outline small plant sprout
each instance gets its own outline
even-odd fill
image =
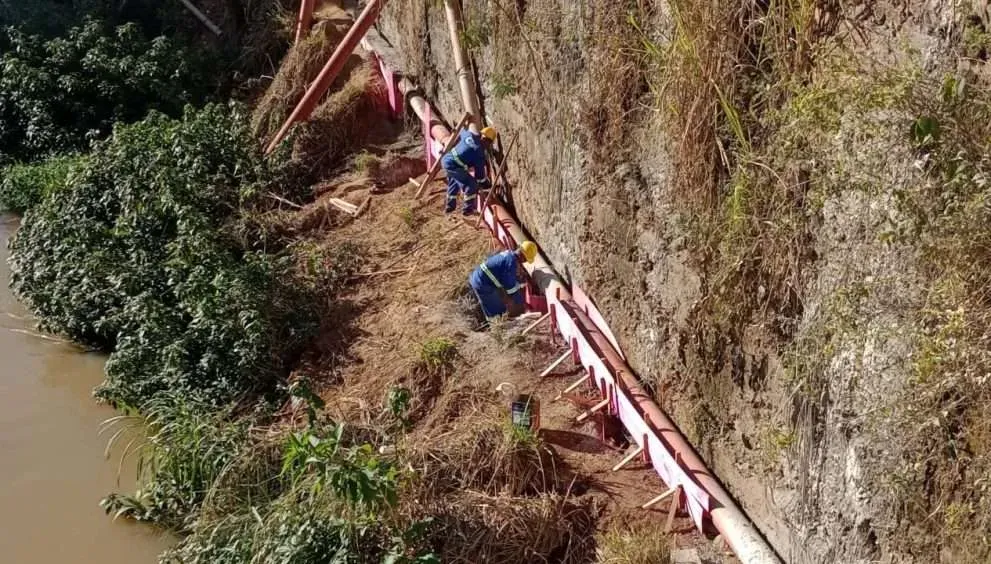
[[[458,355],[457,348],[454,342],[447,338],[441,337],[437,337],[429,340],[423,343],[419,354],[419,362],[420,366],[430,373],[437,374],[443,374],[452,370]]]

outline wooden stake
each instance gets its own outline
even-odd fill
[[[611,399],[607,398],[602,400],[598,403],[593,406],[588,410],[580,415],[576,420],[579,423],[583,422],[596,412],[601,410],[609,404],[610,400]]]
[[[668,490],[662,494],[652,499],[646,503],[641,506],[642,509],[647,509],[654,505],[675,494],[680,492],[680,486],[677,487]]]
[[[612,468],[612,471],[615,472],[619,470],[624,466],[630,462],[644,451],[644,446],[638,446],[633,452],[628,455],[620,462]]]
[[[676,492],[671,500],[666,523],[665,532],[670,532],[672,528],[673,522],[678,508],[680,504],[681,490],[680,484],[676,489]]]
[[[494,193],[496,192],[497,184],[503,177],[503,173],[508,160],[509,154],[516,142],[518,135],[514,133],[514,135],[507,149],[503,154],[503,159],[497,172],[491,183],[490,189],[486,195],[486,197],[482,204],[477,225],[481,225],[484,215],[484,211]]]
[[[525,335],[534,329],[550,317],[550,313],[546,313],[521,332],[521,335]]]
[[[222,35],[221,29],[217,26],[188,0],[180,0],[183,5],[192,13],[213,33],[218,36]]]
[[[467,125],[471,118],[471,113],[466,113],[460,122],[451,137],[447,142],[443,150],[431,168],[424,182],[419,187],[414,197],[415,199],[419,199],[423,191],[433,180],[441,166],[444,155],[450,151],[457,143],[461,132]]]
[[[358,208],[359,207],[339,198],[332,198],[327,201],[335,207],[348,214],[354,216]]]
[[[569,357],[572,353],[570,349],[560,357],[553,362],[550,366],[541,373],[539,377],[542,378],[546,377],[549,374]]]
[[[560,400],[564,394],[571,392],[580,386],[588,380],[588,375],[583,375],[579,380],[570,385],[566,388],[554,398],[553,398],[552,402]]]
[[[372,272],[359,273],[355,276],[360,277],[371,277],[381,275],[386,275],[408,273],[413,271],[415,267],[402,268],[402,269],[383,270]]]
[[[295,203],[279,196],[269,191],[266,195],[271,198],[275,200],[290,206],[296,209],[303,209],[304,206]]]
[[[356,218],[360,217],[368,208],[371,200],[371,196],[365,197],[365,199],[357,209],[354,214]]]

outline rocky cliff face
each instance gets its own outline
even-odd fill
[[[982,255],[959,241],[980,239],[987,146],[985,90],[987,2],[879,2],[851,6],[822,1],[767,2],[491,0],[465,3],[464,42],[472,52],[485,114],[506,138],[520,136],[509,163],[514,208],[561,273],[596,299],[635,369],[783,557],[790,562],[977,562],[986,556],[989,504],[979,484],[987,455],[979,390],[984,324],[970,266]],[[442,2],[393,0],[378,25],[450,122],[463,113]],[[943,201],[954,181],[962,200]],[[973,373],[958,370],[961,358],[973,359]]]

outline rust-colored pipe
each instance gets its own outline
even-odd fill
[[[300,10],[298,15],[296,28],[295,43],[299,44],[304,37],[308,34],[311,26],[315,0],[301,0]]]
[[[472,118],[470,128],[473,132],[478,133],[481,122],[480,107],[471,67],[469,63],[469,59],[462,43],[461,39],[463,35],[463,18],[460,6],[460,0],[445,0],[445,7],[448,26],[460,89],[465,112],[470,114]]]
[[[710,495],[714,503],[710,513],[712,522],[743,564],[782,564],[780,559],[722,486],[667,415],[663,413],[635,376],[633,371],[615,349],[611,343],[579,308],[574,308],[575,316],[602,354],[605,362],[616,375],[617,384],[624,389],[647,423],[670,447],[675,455],[680,457],[686,470]],[[534,281],[547,296],[559,292],[561,301],[572,300],[571,293],[541,253],[532,263],[525,265]],[[517,242],[529,238],[507,210],[499,203],[494,203],[491,207],[501,223]]]
[[[335,50],[317,77],[310,86],[291,114],[270,142],[266,148],[265,153],[270,154],[286,136],[294,124],[308,119],[318,103],[343,68],[347,60],[353,52],[365,34],[375,21],[387,0],[370,0],[365,8]]]

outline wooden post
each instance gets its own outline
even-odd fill
[[[553,398],[552,402],[560,400],[564,394],[569,393],[576,389],[587,381],[587,376],[583,375],[579,380],[570,385],[566,388],[554,398]]]
[[[183,5],[213,33],[218,36],[222,35],[222,30],[216,25],[194,5],[188,0],[180,0]]]
[[[551,313],[546,313],[521,332],[521,335],[525,335],[527,334],[549,318]]]
[[[677,511],[680,505],[681,491],[682,489],[680,485],[676,488],[676,491],[671,500],[666,523],[665,532],[670,532],[672,528],[673,522]]]
[[[499,168],[491,182],[490,188],[480,209],[480,214],[477,226],[480,226],[482,221],[482,215],[492,196],[496,191],[497,185],[500,179],[503,178],[503,173],[508,160],[509,155],[519,135],[514,133],[513,137],[507,149],[503,154],[503,159],[500,164]]]
[[[470,114],[466,113],[445,145],[444,149],[433,164],[426,178],[417,191],[414,198],[418,199],[426,188],[432,181],[438,172],[444,155],[452,149],[458,142],[461,131],[464,129],[471,118]]]
[[[599,411],[608,405],[611,399],[607,398],[602,400],[598,403],[593,406],[588,410],[580,415],[576,420],[579,424],[587,419],[593,414]]]
[[[302,0],[301,2],[300,11],[297,19],[297,23],[295,39],[295,44],[299,44],[308,34],[311,26],[315,0]]]
[[[644,446],[638,446],[635,450],[625,457],[616,465],[612,469],[613,473],[619,470],[638,456],[641,455],[644,450]]]
[[[662,494],[652,499],[641,506],[642,509],[647,509],[656,504],[671,496],[680,491],[680,486],[676,487],[668,490]]]
[[[572,354],[570,349],[560,357],[554,361],[551,365],[542,372],[539,377],[542,378],[546,377],[550,373]]]

